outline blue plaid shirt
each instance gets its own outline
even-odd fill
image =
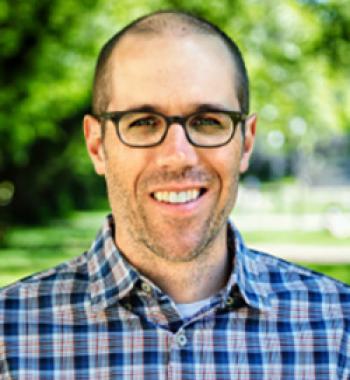
[[[229,251],[234,261],[234,269],[225,289],[211,299],[210,303],[190,318],[182,320],[172,300],[128,263],[118,251],[113,240],[113,220],[109,217],[90,250],[78,258],[52,269],[25,279],[0,291],[0,379],[24,380],[121,379],[183,380],[188,379],[219,380],[236,379],[247,380],[308,379],[350,379],[350,288],[337,281],[266,254],[248,249],[232,226],[228,225]]]

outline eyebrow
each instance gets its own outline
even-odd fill
[[[232,109],[229,109],[221,104],[211,103],[202,103],[200,104],[194,104],[193,106],[193,110],[186,114],[190,114],[198,112],[211,111],[232,111]],[[142,104],[141,106],[127,108],[121,111],[125,112],[156,112],[163,113],[158,107],[148,104]]]
[[[196,110],[197,112],[206,111],[232,111],[232,109],[230,109],[222,105],[223,104],[203,103],[205,104],[201,104],[197,105]]]
[[[158,112],[156,107],[153,106],[148,104],[142,104],[144,105],[139,105],[141,106],[127,108],[122,110],[122,112]]]

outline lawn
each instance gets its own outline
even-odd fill
[[[94,238],[104,219],[105,212],[75,212],[72,217],[64,221],[60,220],[52,222],[47,226],[43,227],[18,227],[13,229],[6,235],[5,246],[0,249],[0,287],[10,283],[29,274],[40,271],[58,264],[64,261],[79,255],[84,251],[88,249]]]
[[[51,222],[47,227],[16,227],[8,233],[5,242],[5,246],[0,248],[0,288],[20,278],[53,266],[78,255],[88,249],[103,221],[106,211],[101,211],[88,212],[76,212],[68,220]],[[304,265],[350,284],[350,264],[332,265],[320,265],[304,263]],[[324,242],[332,243],[328,235],[322,232],[312,233],[297,233],[292,237],[295,242],[295,237],[308,244]],[[267,233],[250,232],[245,235],[249,242],[264,243],[270,239]],[[273,234],[274,241],[287,243],[293,234],[282,232]],[[344,241],[338,243],[343,246]]]

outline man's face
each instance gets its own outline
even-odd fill
[[[248,121],[246,141],[243,145],[241,129],[237,128],[234,139],[226,145],[218,148],[200,148],[192,146],[187,140],[182,127],[176,124],[172,125],[165,140],[161,145],[149,148],[133,148],[123,145],[118,138],[113,124],[108,120],[103,147],[97,145],[92,156],[97,172],[105,175],[110,203],[116,223],[116,242],[122,250],[133,248],[145,250],[168,260],[179,261],[189,261],[196,257],[217,241],[225,242],[227,218],[235,203],[239,173],[246,170],[254,138],[255,119]],[[226,110],[240,110],[235,90],[233,66],[232,59],[223,43],[215,37],[204,35],[191,35],[184,37],[156,37],[128,35],[121,40],[110,59],[111,97],[107,112],[138,108],[147,105],[167,115],[186,115],[196,111],[200,106],[207,105]],[[86,117],[85,132],[88,140],[93,135],[94,121]],[[171,203],[180,192],[184,203]]]

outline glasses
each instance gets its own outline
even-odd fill
[[[111,120],[115,126],[118,135],[121,142],[128,146],[138,148],[143,148],[157,146],[163,142],[171,125],[176,123],[182,126],[189,142],[196,147],[211,148],[223,146],[229,142],[234,136],[236,130],[239,123],[242,123],[243,137],[244,135],[244,123],[247,116],[241,112],[233,111],[210,110],[197,112],[186,116],[167,116],[161,113],[152,111],[125,111],[105,112],[95,116],[101,121]]]

